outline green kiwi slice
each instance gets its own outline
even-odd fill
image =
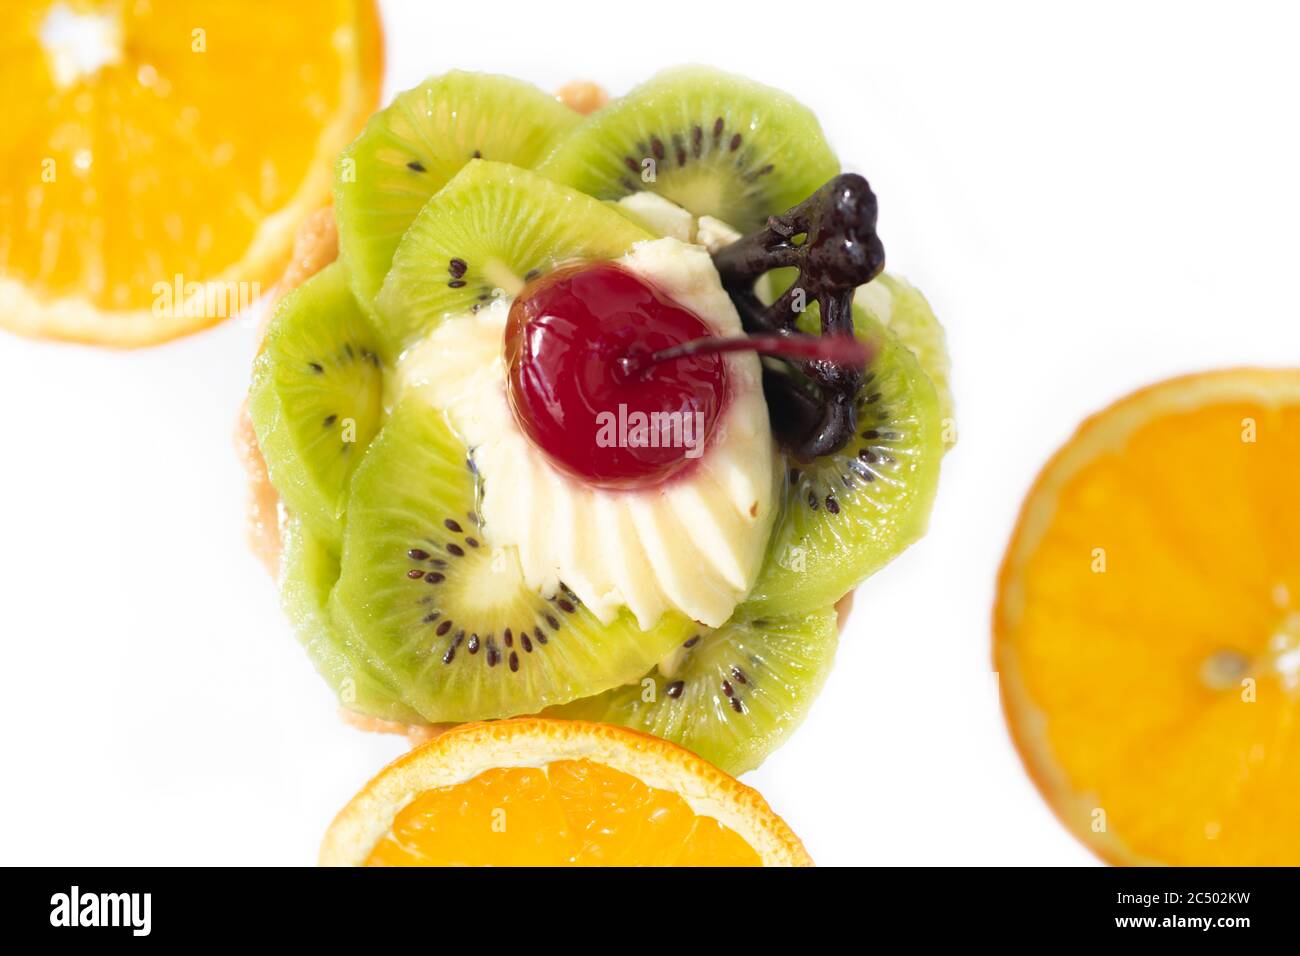
[[[367,663],[364,657],[328,613],[327,600],[340,572],[338,553],[297,518],[292,518],[286,530],[282,559],[281,586],[282,601],[292,626],[316,669],[335,692],[341,705],[356,712],[403,723],[421,723],[418,713],[403,704],[399,693]]]
[[[618,199],[639,190],[652,190],[699,216],[709,214],[746,233],[762,226],[770,215],[781,213],[803,200],[841,170],[813,113],[786,93],[706,67],[683,67],[662,72],[632,92],[591,115],[562,140],[538,168],[541,173],[601,199]]]
[[[377,336],[352,296],[342,266],[334,262],[283,299],[272,320],[255,363],[249,401],[250,415],[272,482],[291,512],[302,517],[316,532],[333,541],[338,541],[348,478],[380,425],[383,372]]]
[[[944,444],[950,447],[956,440],[954,401],[950,383],[951,365],[946,342],[946,333],[923,293],[903,278],[886,273],[859,289],[855,295],[855,308],[865,309],[878,321],[896,335],[900,342],[909,348],[935,386],[944,423]]]
[[[334,194],[341,256],[349,267],[353,289],[365,308],[370,309],[402,236],[426,201],[455,175],[470,158],[483,157],[529,167],[545,155],[560,135],[577,124],[581,117],[551,96],[525,82],[505,76],[455,71],[427,79],[423,84],[397,95],[389,106],[373,116],[359,137],[341,154],[336,169]]]
[[[477,720],[530,713],[635,680],[691,634],[692,623],[681,615],[667,613],[650,631],[642,631],[626,610],[604,625],[567,589],[545,598],[525,585],[514,548],[491,548],[484,539],[476,509],[477,480],[463,443],[441,413],[413,394],[400,401],[353,478],[338,582],[329,605],[403,693],[404,700],[430,722]]]
[[[840,451],[808,462],[789,461],[782,507],[770,540],[763,568],[747,603],[754,613],[784,614],[810,611],[830,605],[924,534],[936,490],[943,451],[941,410],[935,388],[911,351],[870,316],[856,312],[859,337],[874,344],[876,350],[857,398],[858,431],[854,440]],[[811,324],[818,320],[806,312],[803,319]]]
[[[527,281],[568,260],[615,258],[653,235],[599,201],[510,164],[476,160],[467,164],[417,215],[398,248],[377,300],[377,309],[387,333],[399,350],[424,334],[446,316],[475,310],[500,295],[515,294]]]
[[[802,721],[830,671],[838,636],[835,609],[829,607],[804,615],[768,619],[748,617],[744,606],[724,627],[692,636],[666,661],[636,683],[548,710],[547,715],[620,724],[678,742],[733,775],[754,769],[790,735]]]

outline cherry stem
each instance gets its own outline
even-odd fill
[[[622,356],[617,360],[620,371],[629,377],[641,374],[653,365],[695,355],[753,351],[768,355],[824,362],[861,370],[866,366],[871,354],[867,346],[853,336],[838,334],[816,336],[797,333],[771,333],[728,337],[701,337],[646,355]]]

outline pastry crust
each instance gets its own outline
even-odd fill
[[[271,484],[264,459],[259,448],[245,401],[240,410],[235,431],[236,450],[248,478],[249,485],[246,532],[250,547],[272,575],[278,579],[283,545],[283,530],[286,514],[275,488]],[[289,263],[264,304],[258,330],[259,347],[276,307],[283,297],[337,258],[337,230],[332,207],[323,207],[307,217],[297,230]]]
[[[586,116],[609,103],[609,95],[602,87],[592,81],[582,80],[575,80],[561,87],[556,94],[557,98],[572,110]]]

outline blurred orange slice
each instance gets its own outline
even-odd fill
[[[1300,502],[1300,370],[1243,370],[1196,375],[1159,384],[1122,400],[1088,421],[1044,469],[1026,502],[1003,565],[994,622],[995,656],[1008,723],[1028,770],[1060,818],[1084,843],[1110,862],[1130,864],[1223,865],[1300,865]]]
[[[382,74],[382,41],[375,0],[329,0],[305,5],[246,0],[11,0],[0,36],[0,97],[7,111],[0,155],[0,324],[20,333],[120,346],[153,344],[210,325],[254,301],[284,265],[298,221],[328,201],[333,159],[378,104]]]
[[[811,865],[811,861],[799,840],[758,794],[695,755],[669,742],[623,728],[586,722],[527,718],[461,725],[412,750],[383,770],[338,815],[325,837],[319,861],[324,865],[434,866],[445,865],[647,865],[716,866]]]

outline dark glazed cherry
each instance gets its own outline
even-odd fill
[[[855,288],[873,280],[884,268],[885,252],[877,233],[877,200],[865,178],[855,174],[841,174],[826,183],[811,196],[782,215],[770,217],[766,226],[715,253],[714,263],[749,333],[787,333],[793,331],[806,302],[818,303],[822,336],[848,336],[853,333],[852,302]],[[840,451],[855,434],[857,423],[854,399],[863,382],[863,366],[797,358],[786,363],[786,371],[765,368],[764,385],[775,433],[796,457],[807,460]],[[771,305],[765,305],[755,292],[755,280],[774,268],[793,267],[799,272],[793,285]]]
[[[528,285],[512,304],[504,340],[509,399],[514,415],[527,435],[558,469],[586,483],[603,488],[629,489],[658,484],[678,475],[700,457],[727,402],[727,369],[722,355],[709,350],[660,359],[659,352],[713,336],[708,324],[636,275],[610,262],[563,268]]]

